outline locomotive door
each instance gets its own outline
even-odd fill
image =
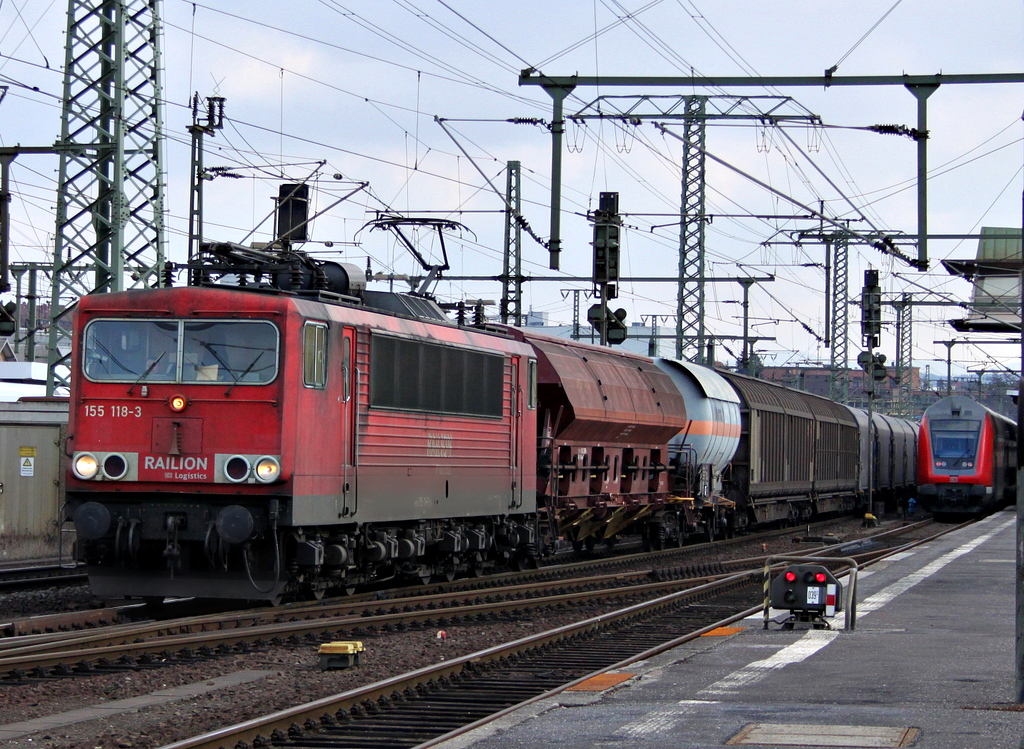
[[[518,358],[512,358],[511,363],[511,395],[510,399],[511,411],[510,429],[511,433],[510,455],[511,465],[511,496],[509,509],[519,509],[523,503],[523,480],[521,463],[522,423],[522,409],[525,403],[519,377],[520,367]]]
[[[356,417],[357,370],[355,364],[355,329],[346,327],[342,331],[341,372],[342,385],[341,400],[341,423],[342,463],[341,467],[342,481],[342,506],[339,513],[345,518],[355,514],[358,508],[357,493],[357,479],[355,467],[357,451],[356,446],[356,431],[355,427]]]

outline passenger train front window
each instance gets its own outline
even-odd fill
[[[269,321],[243,320],[226,321],[101,319],[90,322],[86,328],[83,352],[84,376],[95,381],[104,381],[266,384],[276,379],[278,366],[278,330]]]
[[[930,422],[932,449],[934,458],[940,460],[951,460],[974,457],[977,453],[980,428],[980,422],[974,422],[959,420],[937,420]]]

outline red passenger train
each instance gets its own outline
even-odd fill
[[[918,498],[924,510],[940,515],[985,514],[1016,499],[1016,457],[1017,423],[966,396],[954,395],[939,400],[925,411],[920,428],[918,470]]]

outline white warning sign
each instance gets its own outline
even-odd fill
[[[20,465],[20,476],[25,477],[34,477],[34,467],[35,457],[19,457]]]

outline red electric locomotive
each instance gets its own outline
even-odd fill
[[[925,411],[920,428],[917,483],[918,499],[923,509],[937,515],[985,514],[1016,499],[1016,457],[1017,423],[966,396],[955,395],[938,400]]]
[[[339,292],[282,293],[273,289],[191,286],[88,296],[80,301],[75,321],[70,426],[72,455],[66,503],[95,594],[106,596],[188,596],[274,600],[387,579],[449,576],[531,561],[538,552],[535,517],[536,360],[532,348],[510,337],[452,325],[438,307],[425,299],[386,294],[357,303],[363,285],[358,268],[335,266],[332,273],[351,281]]]

